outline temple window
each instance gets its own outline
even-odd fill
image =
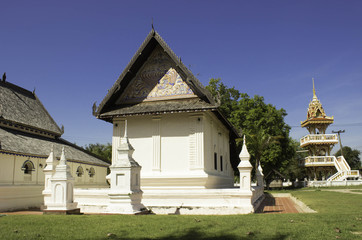
[[[95,173],[95,171],[93,167],[92,166],[89,170],[89,177],[92,177],[90,178],[94,177]]]
[[[82,176],[84,173],[83,168],[80,166],[78,166],[76,173],[77,177],[82,177]]]
[[[26,160],[23,164],[21,169],[24,173],[25,174],[31,174],[32,171],[35,171],[35,168],[33,162],[29,160]]]
[[[217,154],[218,153],[214,152],[214,169],[217,170]]]

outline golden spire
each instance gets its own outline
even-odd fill
[[[316,99],[317,99],[317,98],[315,90],[314,78],[312,78],[313,84],[313,100]]]

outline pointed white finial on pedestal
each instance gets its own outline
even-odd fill
[[[243,140],[243,144],[242,149],[239,155],[240,160],[243,161],[249,161],[250,159],[250,155],[247,149],[246,142],[246,138],[244,134]]]
[[[55,170],[55,171],[50,180],[51,184],[51,198],[47,205],[47,209],[43,211],[48,213],[55,212],[61,212],[65,213],[72,212],[79,212],[79,209],[77,209],[77,203],[74,202],[74,194],[73,190],[74,186],[74,179],[70,172],[70,168],[66,160],[64,147],[63,146],[60,161]]]
[[[56,164],[56,158],[54,152],[54,145],[52,145],[50,154],[49,155],[45,163],[46,163],[46,165],[43,170],[45,179],[44,180],[44,189],[42,193],[44,197],[44,204],[41,209],[45,209],[47,205],[51,202],[51,180],[53,173],[54,175]]]
[[[50,154],[49,155],[46,161],[46,165],[43,171],[45,172],[50,171],[54,171],[56,163],[56,158],[54,152],[54,145],[52,145]]]
[[[127,120],[125,120],[125,130],[124,137],[121,138],[119,147],[117,149],[117,153],[115,159],[112,159],[112,164],[110,167],[110,174],[108,175],[110,180],[110,190],[108,194],[110,202],[107,208],[107,213],[124,214],[133,214],[141,211],[145,207],[141,202],[143,193],[140,187],[140,173],[141,167],[132,157],[134,149],[129,142],[127,134]]]
[[[244,136],[243,146],[239,155],[240,161],[238,167],[240,175],[240,189],[243,190],[251,191],[251,174],[252,166],[249,161],[250,159],[250,155],[248,152],[246,145],[246,139],[244,134]]]
[[[66,161],[65,154],[64,146],[63,145],[62,150],[59,164],[62,165],[66,165]]]

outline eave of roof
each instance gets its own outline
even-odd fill
[[[67,159],[72,162],[75,162],[93,165],[106,167],[110,165],[98,157],[82,148],[65,140],[61,138],[52,139],[28,133],[6,128],[0,127],[0,131],[1,141],[0,151],[22,155],[26,155],[35,157],[39,157],[43,158],[48,156],[53,145],[54,151],[57,156],[60,156],[61,150],[63,146],[65,146]]]
[[[311,124],[330,124],[334,122],[334,121],[333,117],[326,117],[324,118],[312,118],[302,121],[301,122],[301,126],[304,127]]]
[[[159,114],[175,112],[189,112],[198,111],[215,110],[217,107],[211,104],[207,103],[202,100],[198,98],[191,98],[187,99],[183,99],[159,101],[154,101],[144,102],[132,104],[117,106],[114,109],[102,114],[100,114],[99,118],[104,120],[109,119],[113,117],[126,116],[136,115]]]

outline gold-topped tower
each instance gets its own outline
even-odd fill
[[[307,128],[309,134],[300,139],[300,143],[301,147],[308,149],[309,156],[304,159],[303,164],[307,169],[307,172],[309,179],[331,181],[347,179],[351,173],[350,168],[343,156],[337,158],[331,155],[331,151],[334,145],[338,143],[338,138],[336,134],[326,134],[326,131],[329,125],[334,121],[333,117],[328,117],[325,112],[320,101],[317,99],[314,82],[312,77],[313,85],[313,99],[310,101],[307,114],[307,119],[301,122],[301,126]]]

